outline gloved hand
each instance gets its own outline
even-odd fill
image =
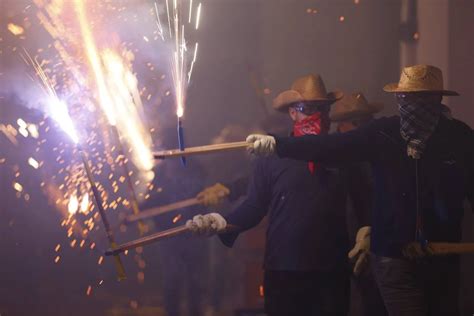
[[[418,242],[411,242],[405,246],[402,250],[402,253],[406,258],[411,259],[418,259],[423,258],[427,256],[433,255],[433,252],[431,248],[430,248],[428,244],[426,247],[422,247],[422,245]]]
[[[211,213],[203,215],[196,215],[193,219],[186,222],[186,226],[193,234],[205,236],[210,236],[218,233],[224,231],[227,225],[226,221],[220,214],[216,213]]]
[[[349,259],[356,262],[355,263],[353,271],[354,275],[358,276],[365,269],[368,264],[370,248],[370,238],[371,226],[364,226],[357,231],[356,237],[356,241],[354,246],[352,250],[348,254]]]
[[[226,197],[230,194],[230,190],[225,186],[220,183],[216,183],[216,184],[205,189],[196,196],[196,197],[200,202],[202,204],[206,206],[207,207],[214,207],[219,205],[225,197]]]
[[[247,137],[246,141],[249,145],[248,151],[256,155],[263,156],[268,156],[274,153],[276,149],[276,139],[272,136],[266,135],[252,134]]]

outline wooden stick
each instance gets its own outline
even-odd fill
[[[119,154],[127,183],[130,197],[130,201],[133,214],[138,215],[140,212],[138,201],[135,190],[134,185],[131,178],[130,171],[127,164],[127,160],[124,148],[121,139],[119,131],[115,125],[111,125],[111,128],[116,138]],[[138,221],[137,225],[139,232],[140,236],[144,236],[148,230],[146,224],[141,221]]]
[[[412,258],[420,258],[431,255],[432,256],[438,256],[458,254],[463,254],[474,253],[474,243],[461,243],[439,242],[428,242],[426,249],[423,249],[419,242],[411,242],[403,249],[403,253],[405,257]]]
[[[221,152],[239,149],[246,149],[250,144],[244,141],[240,142],[234,142],[217,144],[201,146],[185,148],[184,150],[177,149],[160,151],[158,152],[154,152],[153,155],[155,159],[162,159],[175,157],[188,156],[207,153]]]
[[[91,170],[89,164],[86,154],[83,150],[82,147],[78,146],[79,154],[80,152],[81,157],[87,177],[91,186],[96,206],[98,210],[103,224],[105,229],[106,235],[108,239],[110,247],[114,249],[117,247],[111,226],[106,216],[104,207],[103,206],[101,196],[98,189]],[[118,280],[121,281],[126,279],[126,275],[124,267],[119,254],[114,255],[114,260],[116,268]]]
[[[134,249],[140,247],[162,240],[179,235],[183,234],[189,231],[185,224],[177,227],[159,232],[151,235],[128,242],[110,249],[105,252],[105,256],[115,256],[127,250]],[[237,231],[239,227],[232,225],[227,225],[226,229],[222,233]]]
[[[158,207],[148,209],[144,210],[137,214],[133,214],[129,215],[124,220],[129,223],[137,221],[162,214],[170,212],[178,209],[195,205],[200,204],[200,201],[196,198],[193,198],[185,200],[166,205]]]
[[[457,243],[437,242],[429,242],[428,245],[428,250],[431,254],[436,255],[462,254],[473,253],[474,253],[474,243]]]

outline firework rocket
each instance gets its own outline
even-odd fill
[[[182,152],[183,151],[185,150],[184,135],[184,130],[181,119],[179,117],[178,119],[177,127],[178,137],[178,142],[179,148]],[[184,167],[186,164],[186,159],[184,156],[180,158],[183,165]]]

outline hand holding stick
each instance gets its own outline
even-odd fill
[[[105,253],[106,256],[114,255],[115,256],[127,250],[134,249],[140,247],[162,240],[189,232],[189,228],[185,225],[177,227],[159,232],[151,235],[128,242],[111,249],[107,250]],[[222,233],[232,232],[238,230],[238,227],[233,225],[227,225],[225,229]]]
[[[230,190],[226,187],[220,183],[216,183],[215,185],[208,187],[199,193],[196,198],[192,198],[188,199],[162,206],[152,208],[144,210],[140,212],[129,215],[125,218],[125,222],[129,223],[137,221],[170,212],[179,209],[200,204],[206,206],[215,206],[223,199],[230,194]]]

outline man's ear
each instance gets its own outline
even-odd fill
[[[288,109],[288,113],[292,120],[292,121],[296,121],[297,119],[297,112],[294,108],[290,107]]]

